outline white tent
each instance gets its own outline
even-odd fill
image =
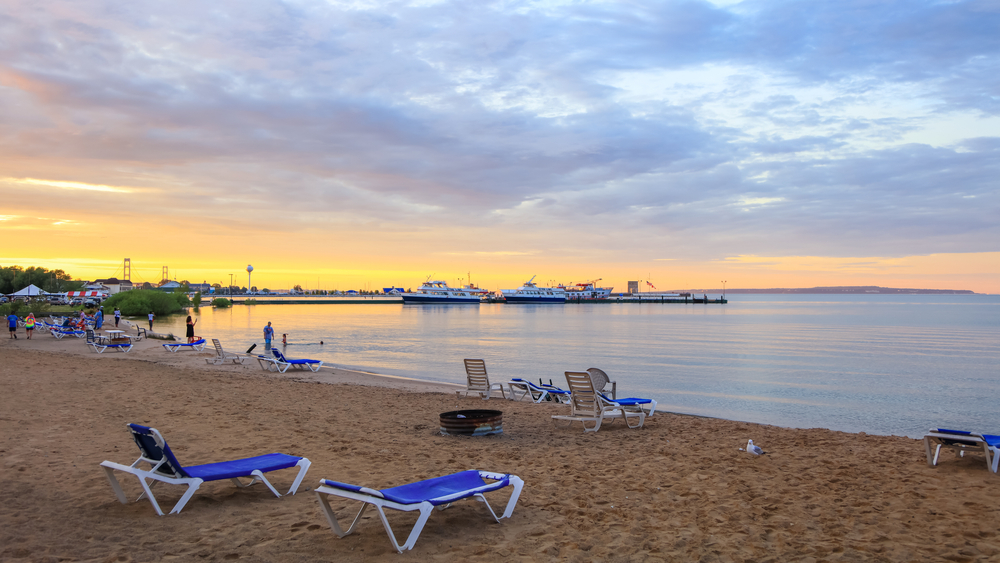
[[[32,296],[47,295],[47,293],[40,288],[32,284],[10,295],[15,297],[28,296]]]

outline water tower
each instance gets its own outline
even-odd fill
[[[251,279],[251,274],[253,270],[253,266],[248,264],[247,268],[246,266],[246,270],[248,273],[248,292],[251,291],[252,286]]]

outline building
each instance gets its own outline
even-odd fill
[[[639,293],[639,281],[627,281],[628,290],[627,290],[629,294],[635,294]]]
[[[109,294],[112,295],[125,291],[129,291],[133,289],[133,285],[131,281],[127,280],[119,280],[113,277],[111,278],[94,280],[91,284],[87,284],[86,288],[97,290],[106,289]]]

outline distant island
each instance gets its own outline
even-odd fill
[[[890,288],[875,286],[838,286],[836,287],[789,288],[747,289],[727,289],[726,294],[927,294],[950,295],[972,295],[976,293],[970,290],[934,289]],[[720,293],[722,289],[712,289],[708,290],[686,290],[683,292],[704,293]]]

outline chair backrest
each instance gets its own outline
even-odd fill
[[[136,424],[128,424],[134,440],[141,452],[142,457],[154,464],[164,460],[155,471],[166,476],[177,477],[189,477],[166,443],[162,436],[156,429]]]
[[[276,347],[272,347],[271,350],[273,356],[279,361],[287,363],[286,359],[283,355]]]
[[[484,359],[464,359],[465,368],[467,375],[467,388],[470,390],[489,390],[490,386],[488,376],[485,365]]]
[[[86,333],[86,342],[89,343],[94,343],[96,342],[95,331],[87,328]]]
[[[589,368],[587,371],[590,375],[595,391],[599,392],[603,392],[606,386],[610,381],[609,376],[602,370],[598,368]]]
[[[224,356],[224,354],[222,346],[219,340],[214,338],[212,340],[216,350],[218,356],[220,357]]]
[[[570,401],[573,415],[598,415],[600,411],[600,407],[599,402],[590,373],[586,372],[572,372],[566,371],[565,375],[571,396]]]

